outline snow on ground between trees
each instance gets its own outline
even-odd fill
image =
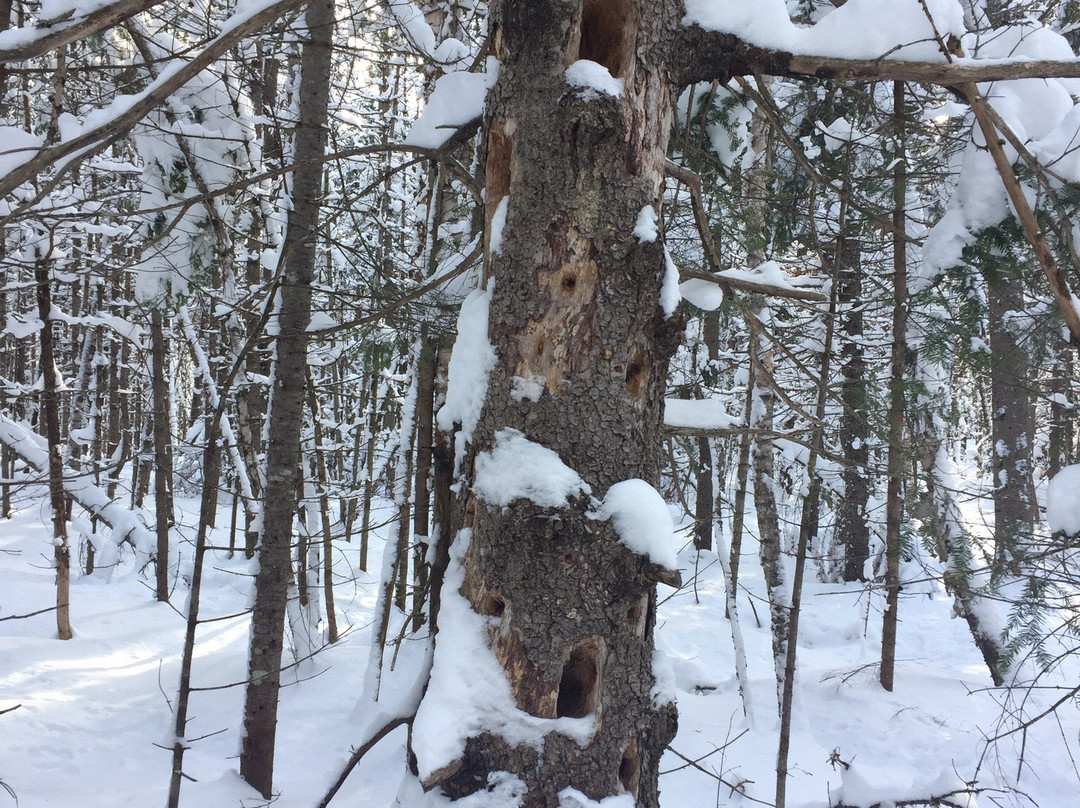
[[[936,584],[927,593],[902,593],[896,692],[884,694],[873,667],[880,651],[880,593],[860,586],[806,583],[799,647],[789,808],[823,808],[843,784],[845,797],[884,801],[942,787],[942,772],[967,779],[975,776],[985,737],[998,727],[1003,691],[994,689],[963,621],[952,617],[952,601]],[[59,642],[51,613],[0,623],[0,710],[23,705],[0,717],[0,776],[27,806],[161,805],[168,786],[170,755],[153,745],[170,742],[183,616],[154,600],[127,554],[108,585],[94,578],[78,578],[71,589],[75,640]],[[682,550],[676,564],[695,581],[660,598],[657,642],[666,657],[655,668],[669,670],[680,712],[680,731],[671,747],[706,770],[691,768],[670,752],[662,764],[661,803],[666,808],[750,805],[748,798],[770,800],[776,751],[776,722],[760,706],[758,724],[748,729],[742,716],[728,629],[724,626],[724,582],[716,553]],[[346,636],[337,645],[321,650],[304,672],[286,672],[279,730],[278,808],[312,808],[375,717],[360,697],[379,575],[357,569],[358,543],[335,542],[338,619]],[[236,774],[243,688],[230,687],[195,692],[183,806],[257,806],[261,803]],[[43,486],[20,488],[13,520],[0,522],[0,618],[52,605],[54,576],[42,557],[51,549]],[[527,737],[531,720],[517,713],[499,677],[450,682],[436,674],[434,687],[446,687],[461,710],[475,700],[484,709],[466,714],[451,706],[420,718],[425,770],[456,750],[461,723],[476,721]],[[332,804],[426,808],[446,804],[423,791],[406,769],[404,727],[387,737],[366,756]],[[1020,786],[1043,808],[1073,805],[1079,785],[1060,732],[1052,721],[1032,727]],[[196,643],[195,686],[213,688],[244,680],[249,622],[242,615],[204,625]],[[249,598],[253,562],[211,550],[203,591],[203,615],[208,618],[243,613]],[[484,670],[486,619],[475,614],[456,591],[461,575],[447,589],[444,649],[468,657],[447,661],[446,670]],[[776,700],[768,619],[762,626],[749,607],[744,618],[751,690],[758,706]],[[413,687],[425,642],[405,638],[391,672],[388,652],[382,702],[396,704],[401,691]],[[1014,784],[1021,736],[1007,737],[987,757],[978,775],[979,787],[998,788]],[[177,548],[189,566],[197,501],[179,498]],[[761,602],[765,589],[756,565],[743,564],[740,588],[748,605]],[[858,792],[827,760],[836,749],[862,781]],[[1080,733],[1080,718],[1069,708],[1060,713],[1066,738]],[[495,782],[489,795],[513,805],[513,781]],[[1050,704],[1051,697],[1033,690],[1028,696],[1031,714]],[[369,570],[378,571],[385,542],[374,536]],[[1069,662],[1054,683],[1075,686],[1078,668]],[[384,522],[394,510],[392,502],[376,500],[375,523]],[[184,584],[173,569],[175,603],[184,603]],[[716,782],[713,773],[741,786],[745,797]],[[228,542],[227,527],[211,531],[211,544]],[[587,719],[564,719],[567,730],[585,730]],[[742,551],[750,559],[758,552],[751,535]],[[1031,804],[994,794],[1004,807]],[[217,524],[229,525],[227,496]],[[396,636],[404,618],[396,614],[389,635]]]

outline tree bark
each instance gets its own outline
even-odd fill
[[[434,445],[434,403],[438,353],[437,342],[425,333],[421,338],[421,352],[418,364],[418,382],[416,412],[416,443],[413,517],[414,565],[414,582],[413,629],[418,632],[424,621],[424,607],[430,567],[427,559],[430,542],[430,485]]]
[[[280,290],[279,325],[271,407],[263,530],[256,586],[248,680],[245,697],[244,732],[240,766],[242,777],[267,799],[271,798],[284,621],[290,569],[290,547],[295,513],[304,404],[308,337],[322,186],[321,160],[324,155],[334,19],[334,5],[326,0],[311,0],[306,13],[307,30],[301,65],[299,122],[295,138],[295,158],[298,167],[293,176],[293,203],[288,222],[283,253],[284,275]]]
[[[898,604],[900,587],[901,525],[904,511],[903,484],[906,475],[907,451],[904,445],[905,417],[904,385],[907,362],[907,308],[908,304],[906,240],[899,235],[906,233],[906,187],[907,179],[903,133],[905,114],[904,84],[897,81],[894,85],[894,120],[897,127],[898,146],[893,171],[893,222],[897,232],[893,242],[893,312],[890,391],[887,501],[886,506],[886,570],[885,579],[886,603],[883,617],[880,683],[886,691],[893,691],[898,620]]]
[[[993,410],[991,419],[995,554],[994,575],[1020,575],[1023,556],[1031,543],[1037,506],[1032,479],[1032,454],[1034,443],[1034,404],[1030,375],[1030,358],[1024,344],[1027,337],[1023,332],[1024,293],[1021,267],[1009,256],[993,256],[984,266],[988,287],[988,323],[991,353],[991,397]]]
[[[842,313],[842,385],[841,389],[842,409],[840,438],[846,463],[843,470],[844,495],[837,509],[836,526],[837,539],[843,551],[841,579],[848,582],[865,580],[864,564],[869,557],[869,531],[866,512],[869,495],[869,387],[866,377],[867,369],[861,342],[863,331],[862,269],[859,263],[858,242],[843,237],[838,240],[836,260],[839,268],[839,302]]]
[[[70,551],[67,532],[67,500],[63,486],[64,465],[62,451],[60,419],[59,373],[56,365],[52,324],[52,307],[51,282],[48,255],[39,255],[35,263],[36,294],[39,317],[43,324],[40,334],[40,361],[42,380],[42,389],[40,397],[41,418],[47,443],[49,492],[53,523],[54,566],[56,571],[56,618],[58,637],[62,640],[71,639],[73,635],[70,619],[69,603],[70,597]],[[44,245],[38,245],[39,253]]]
[[[681,2],[595,2],[500,0],[489,6],[490,42],[502,68],[486,102],[487,230],[498,208],[506,206],[501,250],[487,249],[486,271],[492,281],[488,333],[497,357],[489,377],[482,415],[473,434],[473,457],[492,448],[497,433],[511,428],[554,452],[600,497],[615,483],[634,478],[657,483],[661,459],[662,404],[667,365],[681,332],[679,317],[667,317],[659,302],[666,268],[662,241],[632,236],[644,208],[658,214],[672,108],[666,51],[683,12]],[[590,518],[588,497],[575,497],[554,510],[517,498],[504,509],[465,489],[462,503],[466,526],[462,593],[443,591],[442,599],[465,596],[475,611],[495,618],[489,642],[520,712],[543,719],[593,717],[595,730],[585,746],[552,729],[539,747],[510,742],[491,727],[469,736],[457,761],[419,759],[426,786],[439,786],[454,800],[484,788],[493,772],[511,772],[523,782],[523,807],[557,806],[564,789],[575,788],[593,800],[628,792],[639,807],[658,805],[658,762],[675,729],[675,705],[653,697],[653,637],[656,573],[648,559],[619,542],[611,522]],[[600,64],[625,84],[620,95],[578,90],[567,81],[565,68],[583,58]],[[414,736],[425,732],[422,705]],[[436,674],[467,677],[468,670]]]
[[[153,429],[156,531],[157,547],[156,560],[155,593],[157,600],[163,602],[169,599],[168,575],[169,563],[169,530],[173,519],[169,494],[171,484],[172,460],[170,449],[170,429],[166,353],[164,334],[164,319],[160,309],[154,309],[151,314]]]

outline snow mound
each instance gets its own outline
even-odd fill
[[[602,514],[611,519],[621,542],[634,552],[646,556],[654,563],[666,569],[677,570],[677,542],[674,532],[674,527],[668,507],[660,493],[646,481],[635,478],[619,482],[609,487],[602,504]]]
[[[555,508],[565,506],[571,497],[580,493],[590,495],[591,489],[578,474],[564,463],[556,452],[530,440],[517,429],[506,428],[497,432],[492,450],[478,454],[476,461],[476,475],[472,490],[482,501],[504,508],[517,499],[527,499],[540,506]]]
[[[589,60],[582,59],[575,62],[568,67],[565,74],[568,83],[577,90],[584,100],[589,101],[596,99],[601,95],[606,95],[617,98],[622,95],[624,87],[624,81],[613,77],[607,68],[600,64]]]

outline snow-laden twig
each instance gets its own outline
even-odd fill
[[[181,305],[176,316],[176,320],[188,344],[196,364],[196,371],[201,379],[205,389],[210,409],[215,413],[219,410],[220,398],[218,388],[204,351],[196,334],[186,305]],[[234,431],[227,415],[222,411],[220,419],[220,430],[239,482],[240,493],[248,513],[256,518],[260,512],[260,506],[254,494],[246,466]]]
[[[65,492],[86,511],[105,522],[113,531],[113,539],[117,547],[126,540],[131,542],[137,553],[140,567],[150,560],[156,549],[156,538],[143,521],[140,515],[111,498],[104,489],[94,483],[89,476],[66,469],[63,484]],[[24,426],[0,414],[0,442],[6,444],[25,462],[43,475],[48,471],[48,457],[43,438]]]

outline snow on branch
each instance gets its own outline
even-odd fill
[[[394,18],[415,52],[424,59],[447,70],[461,69],[467,67],[473,56],[468,46],[456,38],[448,37],[438,41],[436,33],[428,22],[423,12],[410,0],[388,0],[389,8]]]
[[[164,0],[115,0],[111,2],[90,2],[60,18],[40,20],[32,27],[15,28],[0,32],[0,64],[23,61],[42,55],[71,43],[100,33],[135,15],[161,4]]]
[[[110,497],[103,488],[95,484],[86,474],[67,469],[63,481],[64,491],[86,511],[102,520],[112,529],[114,541],[118,547],[125,540],[131,541],[142,561],[148,560],[156,550],[156,537],[137,514]],[[48,473],[48,455],[43,438],[24,426],[0,414],[0,442],[8,446],[25,462],[40,474]]]
[[[8,173],[0,178],[0,197],[5,196],[52,165],[68,158],[85,157],[131,131],[135,125],[171,95],[226,53],[247,36],[302,5],[301,0],[258,1],[250,3],[241,3],[238,11],[223,25],[221,33],[209,42],[191,60],[164,71],[140,94],[129,96],[119,96],[108,106],[94,111],[86,116],[81,127],[73,127],[59,143],[38,149],[26,148],[20,150],[29,156],[9,168]]]
[[[675,75],[684,84],[751,74],[756,70],[767,74],[835,79],[883,81],[893,80],[951,86],[965,83],[1015,79],[1080,77],[1080,60],[1067,58],[1034,59],[1029,56],[997,58],[963,58],[961,45],[966,35],[961,4],[952,0],[927,0],[927,4],[897,0],[849,0],[812,25],[800,25],[791,20],[784,0],[763,0],[754,4],[740,0],[686,0],[687,15],[672,52],[676,59]],[[938,44],[943,41],[952,51],[947,57]],[[887,16],[889,25],[879,24]]]

